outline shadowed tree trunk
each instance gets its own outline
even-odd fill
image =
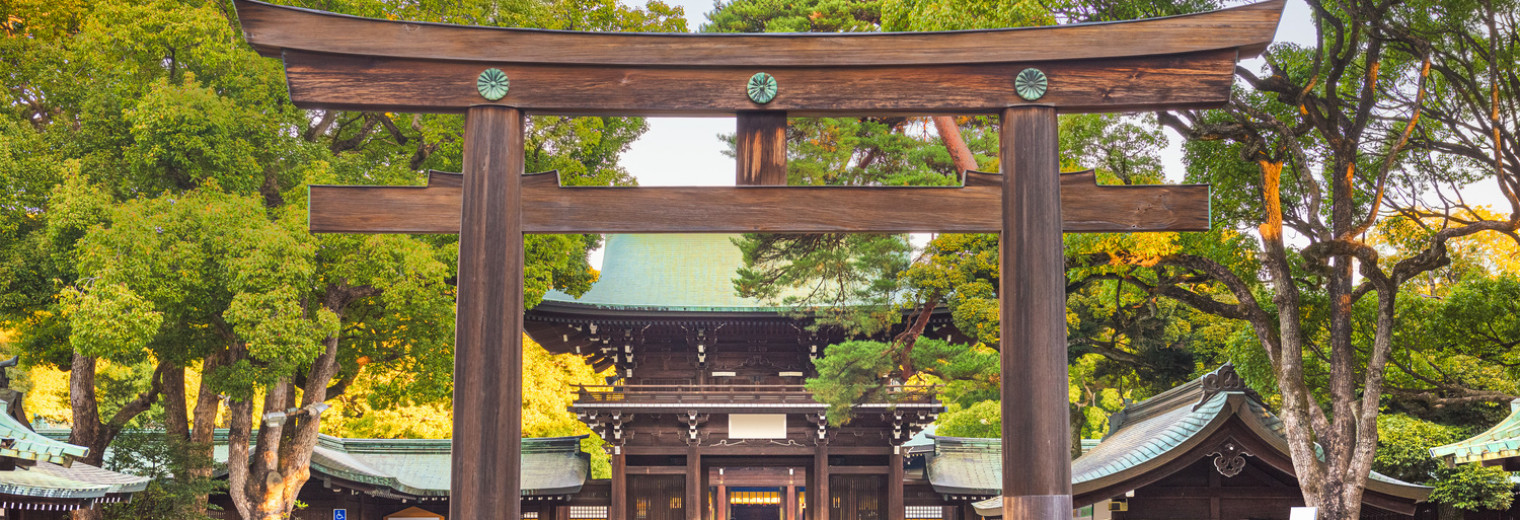
[[[160,363],[155,370],[148,390],[125,404],[112,415],[109,421],[102,422],[96,389],[97,359],[76,352],[73,355],[70,372],[70,403],[72,426],[69,443],[89,448],[88,454],[78,461],[95,466],[101,466],[104,458],[105,449],[129,421],[148,410],[159,397],[167,365]],[[73,520],[95,520],[101,518],[101,511],[97,509],[82,509],[71,512]]]

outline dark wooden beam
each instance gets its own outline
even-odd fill
[[[688,445],[687,450],[685,470],[684,475],[685,495],[683,508],[686,520],[702,520],[704,510],[703,505],[703,497],[705,493],[702,461],[696,445]]]
[[[523,228],[525,233],[808,232],[997,232],[1002,229],[1002,175],[968,172],[965,187],[658,187],[642,188],[560,187],[553,172],[523,178]],[[343,233],[456,233],[459,228],[459,175],[434,172],[425,187],[365,186],[311,186],[310,191],[310,229],[314,232]],[[1064,232],[1200,231],[1209,229],[1209,187],[1202,185],[1098,186],[1091,171],[1060,175],[1060,215]]]
[[[807,509],[812,516],[812,520],[829,520],[831,499],[830,488],[829,446],[825,444],[819,444],[814,451],[814,464],[809,476],[811,480],[807,492],[812,494],[807,499],[809,505]]]
[[[759,70],[747,67],[606,67],[526,64],[519,62],[481,63],[323,54],[287,49],[284,57],[291,100],[301,108],[434,113],[458,112],[487,101],[477,92],[476,77],[485,68],[499,68],[511,78],[510,92],[499,101],[534,114],[637,116],[686,115],[728,115],[750,111],[788,111],[793,117],[901,114],[995,114],[1005,106],[1030,104],[1013,89],[1015,75],[1026,68],[1037,67],[1048,77],[1048,91],[1037,103],[1055,105],[1064,113],[1130,111],[1217,107],[1229,100],[1237,54],[1233,48],[1166,55],[1053,62],[1019,62],[986,64],[877,66],[848,68],[817,66],[765,70],[779,83],[775,100],[763,105],[752,102],[745,93],[746,80]]]
[[[831,466],[829,470],[831,474],[840,475],[886,475],[890,472],[888,467],[879,465],[872,466],[851,465],[845,466]],[[838,454],[836,447],[835,453]]]
[[[727,481],[721,481],[716,485],[715,498],[716,503],[715,512],[715,520],[728,520],[728,502]]]
[[[628,473],[627,456],[622,446],[613,444],[612,448],[613,452],[611,456],[610,494],[607,520],[628,520],[627,507],[628,503],[627,490],[627,477]]]
[[[1008,29],[908,33],[772,34],[668,34],[558,31],[484,27],[364,18],[245,0],[234,2],[246,41],[267,57],[292,49],[327,53],[474,62],[506,61],[557,65],[713,67],[825,67],[1047,61],[1171,54],[1223,49],[1239,50],[1244,58],[1259,54],[1272,41],[1285,1],[1273,0],[1224,10],[1147,20]]]
[[[1001,289],[999,293],[1001,355],[1003,510],[1003,520],[1053,520],[1070,518],[1072,510],[1065,309],[1064,270],[1061,221],[1052,216],[1063,213],[1060,192],[1056,112],[1053,107],[1021,107],[1004,110],[1001,125],[1001,163],[1007,173],[1003,186],[1000,255]]]
[[[466,118],[460,212],[467,225],[460,230],[455,362],[450,518],[520,520],[520,483],[522,335],[524,257],[520,198],[523,164],[523,114],[512,108],[492,106],[473,108]]]
[[[797,505],[797,487],[789,482],[785,489],[785,513],[784,520],[803,520],[797,517],[798,510]]]
[[[737,116],[736,153],[737,174],[736,185],[768,185],[779,186],[787,184],[787,147],[786,142],[787,114],[783,112],[743,112]]]
[[[894,445],[893,453],[889,456],[888,461],[886,484],[887,499],[886,504],[887,511],[885,516],[887,520],[905,520],[904,487],[904,461],[901,446]]]

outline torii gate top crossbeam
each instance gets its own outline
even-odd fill
[[[1011,29],[909,33],[782,34],[688,34],[600,33],[481,27],[369,19],[244,0],[235,3],[248,42],[263,55],[283,57],[293,101],[300,107],[447,113],[490,102],[541,114],[667,115],[730,114],[743,111],[787,111],[791,116],[903,113],[994,113],[1009,106],[1033,103],[1052,105],[1064,112],[1143,110],[1217,106],[1227,101],[1237,59],[1257,55],[1272,41],[1285,1],[1276,0],[1205,13],[1135,21]],[[476,78],[486,68],[501,69],[510,80],[510,89],[501,99],[487,100],[477,91]],[[1015,92],[1015,76],[1032,67],[1048,76],[1048,90],[1033,99]],[[745,82],[759,71],[772,75],[778,86],[773,99],[757,102],[745,96]]]

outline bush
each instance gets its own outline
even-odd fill
[[[227,487],[225,482],[205,477],[190,478],[188,469],[195,467],[210,467],[213,462],[204,446],[198,446],[160,431],[128,431],[114,438],[105,466],[114,471],[152,478],[147,488],[133,497],[132,501],[108,505],[103,508],[106,519],[208,520],[213,518],[202,511],[204,496]]]

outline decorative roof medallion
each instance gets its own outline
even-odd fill
[[[748,96],[754,103],[764,104],[768,103],[774,99],[778,90],[778,84],[775,78],[767,73],[760,72],[753,75],[747,82],[747,90]]]
[[[1019,72],[1014,81],[1016,90],[1019,96],[1028,101],[1034,101],[1042,97],[1047,92],[1047,77],[1041,70],[1034,68],[1028,68]]]
[[[496,101],[504,97],[508,93],[510,82],[508,76],[501,70],[494,68],[490,68],[481,72],[477,79],[477,89],[481,96],[490,101]]]
[[[1233,477],[1242,472],[1246,464],[1245,456],[1254,456],[1232,440],[1228,440],[1209,454],[1215,455],[1213,462],[1218,472],[1225,477]]]

